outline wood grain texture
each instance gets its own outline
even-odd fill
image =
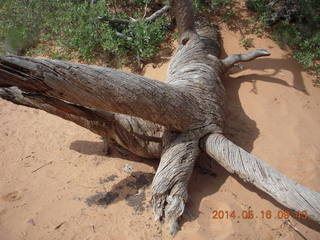
[[[263,161],[242,149],[220,134],[210,134],[205,143],[205,149],[208,154],[227,170],[231,173],[235,173],[245,181],[251,183],[272,197],[281,204],[293,210],[303,212],[301,211],[306,211],[309,218],[319,223],[320,223],[320,193],[309,189],[288,178],[284,175]]]
[[[15,56],[8,56],[4,57],[0,57],[0,87],[16,86],[27,91],[38,92],[45,96],[56,98],[91,108],[105,110],[129,115],[142,118],[162,125],[169,129],[183,131],[193,128],[202,127],[199,121],[203,116],[197,116],[194,112],[198,105],[197,99],[190,93],[184,91],[178,87],[130,73],[103,67],[86,65],[42,58],[35,58]],[[187,99],[189,107],[185,108],[185,103]]]
[[[109,138],[115,141],[117,144],[136,155],[144,158],[153,159],[159,158],[161,153],[161,144],[163,132],[163,127],[155,123],[138,118],[123,114],[116,113],[103,110],[98,110],[85,107],[57,99],[50,97],[44,96],[38,93],[29,92],[25,92],[16,87],[12,87],[8,88],[0,88],[0,97],[16,104],[38,109],[45,111],[49,113],[60,117],[66,120],[71,121],[105,138]]]
[[[197,158],[201,152],[206,152],[231,173],[236,173],[243,179],[252,183],[285,206],[295,210],[307,210],[309,217],[320,223],[320,194],[294,182],[268,165],[231,142],[223,136],[225,99],[225,91],[221,79],[222,74],[236,62],[253,60],[258,57],[270,55],[266,50],[258,50],[244,54],[236,54],[220,61],[220,51],[219,34],[216,28],[195,21],[190,0],[171,0],[170,5],[177,22],[177,26],[180,36],[179,45],[169,65],[167,82],[163,83],[134,74],[108,68],[79,64],[47,59],[15,56],[0,57],[0,97],[20,105],[41,109],[82,126],[102,136],[110,138],[129,151],[146,158],[160,158],[160,163],[152,184],[152,200],[154,212],[157,220],[163,219],[168,223],[171,234],[175,234],[179,227],[178,223],[188,199],[187,186]],[[199,148],[200,139],[205,139],[205,145]]]

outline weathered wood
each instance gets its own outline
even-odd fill
[[[138,156],[151,159],[155,159],[160,157],[161,149],[161,144],[163,132],[163,127],[152,122],[127,115],[101,110],[97,110],[88,108],[50,97],[44,96],[38,93],[29,92],[25,92],[16,87],[12,87],[8,88],[0,88],[0,97],[17,104],[33,108],[39,109],[73,122],[105,138],[109,138],[113,140],[122,147]]]
[[[220,76],[236,62],[253,60],[257,57],[270,55],[266,50],[258,50],[244,54],[235,54],[223,60],[219,59],[220,52],[219,35],[216,28],[196,24],[190,0],[171,0],[170,4],[176,20],[180,36],[179,45],[170,63],[167,82],[163,83],[130,73],[106,68],[46,59],[12,56],[0,57],[0,97],[19,104],[40,109],[74,122],[102,136],[110,137],[123,147],[136,154],[148,158],[160,157],[160,163],[152,184],[152,202],[156,219],[163,219],[169,224],[171,233],[175,234],[178,228],[178,221],[183,212],[188,198],[187,185],[198,155],[205,151],[229,171],[238,173],[240,177],[251,182],[287,207],[297,210],[307,210],[310,217],[319,222],[319,206],[320,198],[319,194],[293,182],[269,166],[232,143],[223,136],[225,93]],[[209,134],[204,147],[199,148],[199,141]]]
[[[205,149],[207,153],[228,171],[231,173],[235,173],[246,182],[250,182],[260,189],[265,192],[283,205],[293,210],[303,212],[301,211],[306,211],[309,218],[319,223],[320,223],[320,193],[309,189],[291,180],[269,165],[258,158],[250,154],[233,143],[221,134],[210,134],[205,142]]]
[[[241,54],[236,54],[229,56],[226,58],[222,60],[222,62],[225,68],[227,69],[231,67],[235,64],[241,62],[245,62],[254,60],[256,58],[265,56],[269,56],[270,54],[269,52],[263,49],[258,49],[260,50],[255,50],[247,53]]]
[[[187,186],[194,167],[195,162],[200,152],[198,145],[197,135],[192,134],[192,132],[184,133],[177,133],[166,131],[163,137],[163,147],[161,159],[156,174],[152,183],[152,192],[153,190],[152,200],[155,216],[155,220],[161,220],[163,217],[168,224],[170,232],[174,235],[179,229],[178,221],[185,209],[185,205],[188,199]]]
[[[178,32],[180,33],[179,43],[185,44],[188,40],[193,38],[197,38],[198,36],[195,31],[195,21],[191,0],[186,0],[182,1],[178,0],[170,0],[170,4],[173,14],[176,19]]]
[[[80,64],[42,58],[36,58],[13,56],[0,57],[0,87],[17,86],[23,90],[42,93],[42,95],[59,99],[92,108],[121,113],[142,118],[162,125],[169,129],[182,131],[203,126],[202,120],[207,118],[203,115],[196,115],[193,110],[200,104],[193,95],[176,86],[153,80],[134,74],[130,73],[103,67]],[[188,102],[189,108],[184,108],[186,100]]]
[[[166,13],[169,11],[170,7],[171,6],[166,5],[165,6],[155,12],[151,15],[145,19],[148,22],[153,22],[160,17],[161,17]]]
[[[160,9],[156,11],[151,15],[149,17],[145,18],[145,22],[146,21],[150,23],[153,22],[164,15],[165,14],[169,11],[170,7],[169,5],[166,5]],[[133,20],[133,18],[129,19],[130,20],[126,19],[114,18],[109,18],[105,16],[102,16],[98,17],[99,20],[108,22],[117,24],[121,24],[128,25],[132,22],[136,22],[138,20]]]

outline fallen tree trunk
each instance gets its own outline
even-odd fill
[[[185,205],[188,200],[187,185],[197,159],[201,152],[206,152],[215,159],[231,173],[236,173],[242,178],[253,183],[285,206],[297,211],[306,211],[313,220],[320,222],[320,194],[293,182],[258,159],[233,144],[223,136],[225,91],[220,76],[236,63],[242,61],[248,61],[270,54],[265,50],[258,50],[244,54],[236,54],[220,61],[220,49],[218,32],[214,28],[195,22],[190,0],[180,1],[170,1],[172,12],[175,17],[180,35],[178,48],[170,64],[168,72],[168,81],[164,83],[133,74],[106,68],[46,59],[14,56],[0,57],[0,96],[14,103],[43,110],[71,121],[100,135],[111,139],[129,151],[146,158],[160,158],[160,163],[152,184],[152,201],[156,220],[164,219],[169,225],[170,232],[174,234],[178,229],[178,221],[185,209]],[[199,142],[204,140],[205,144],[199,147]]]

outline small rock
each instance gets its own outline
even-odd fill
[[[130,174],[132,173],[134,169],[133,168],[133,167],[127,164],[125,164],[125,165],[122,169],[126,172]]]
[[[33,225],[34,227],[36,225],[34,220],[33,219],[29,219],[27,223],[29,223]]]

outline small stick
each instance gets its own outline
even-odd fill
[[[142,18],[143,20],[146,16],[148,4],[150,1],[148,1],[150,0],[146,1],[144,10],[144,14]]]
[[[287,225],[293,229],[305,240],[307,240],[307,239],[298,229],[298,228],[293,225],[290,220],[286,220],[285,219],[284,224]]]
[[[63,222],[61,223],[55,227],[55,230],[57,230],[66,222]]]
[[[44,164],[38,168],[32,171],[32,173],[34,173],[44,167],[53,163],[53,161],[51,161],[49,162]]]

